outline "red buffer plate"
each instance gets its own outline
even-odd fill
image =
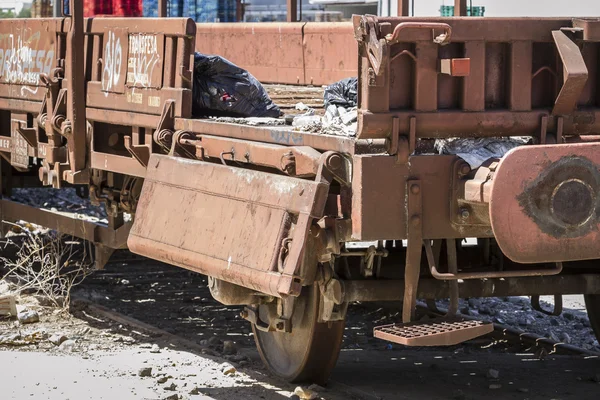
[[[512,150],[501,161],[494,176],[490,204],[490,215],[492,228],[498,243],[505,255],[515,262],[526,263],[551,262],[600,258],[600,143],[522,146]]]

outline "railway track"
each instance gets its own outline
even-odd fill
[[[248,324],[238,317],[240,309],[235,307],[224,307],[212,300],[201,275],[127,254],[116,254],[104,271],[100,271],[82,284],[83,294],[100,292],[101,296],[75,297],[85,306],[88,313],[150,333],[152,337],[159,337],[193,352],[214,355],[199,339],[198,333],[202,332],[221,336],[234,334],[237,341],[247,354],[253,354],[254,363],[248,369],[262,368],[254,347]],[[507,354],[518,356],[524,355],[532,361],[565,356],[569,359],[598,359],[600,354],[575,346],[556,342],[532,333],[522,332],[512,327],[496,324],[492,334],[452,348],[414,349],[396,347],[390,352],[385,350],[388,346],[385,342],[370,338],[372,327],[378,321],[362,326],[356,331],[356,321],[370,319],[369,315],[378,304],[351,308],[340,363],[327,387],[329,398],[353,398],[357,399],[406,398],[383,396],[379,388],[356,384],[348,379],[348,370],[356,372],[355,353],[367,359],[360,368],[374,369],[383,363],[379,358],[384,357],[388,363],[393,358],[402,359],[404,353],[417,364],[431,358],[432,354],[442,354],[437,359],[450,359],[463,352],[486,358],[489,352],[493,353],[491,359]]]

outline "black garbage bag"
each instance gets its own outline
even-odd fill
[[[237,66],[220,56],[195,53],[194,62],[193,113],[195,117],[211,116],[248,117],[279,117],[282,111],[272,102],[263,86],[247,71]]]
[[[357,106],[358,87],[357,89],[358,81],[357,77],[347,78],[327,86],[324,92],[324,101],[325,107],[332,105],[341,106],[347,108],[351,108]]]

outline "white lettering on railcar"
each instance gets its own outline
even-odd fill
[[[156,35],[136,34],[129,35],[129,52],[128,67],[127,84],[136,87],[141,87],[146,88],[151,86],[152,74],[160,59],[160,55],[158,47],[158,40]]]
[[[36,93],[39,87],[39,77],[41,73],[50,74],[54,61],[54,50],[41,48],[44,44],[40,42],[41,37],[40,32],[31,33],[26,30],[18,34],[9,33],[0,34],[0,81],[10,84],[18,84],[23,85],[21,89],[21,95],[25,96],[27,92]]]
[[[102,80],[101,78],[102,89],[105,95],[108,96],[108,92],[112,90],[115,86],[119,84],[121,78],[122,52],[123,52],[120,38],[116,36],[114,32],[108,31],[104,54],[103,65]]]

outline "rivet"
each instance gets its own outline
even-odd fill
[[[410,188],[411,192],[411,193],[415,195],[420,193],[420,186],[417,184],[412,184]]]
[[[471,171],[471,167],[467,164],[463,164],[460,169],[460,173],[463,175],[466,175],[470,173]]]
[[[417,226],[421,223],[421,219],[420,216],[416,215],[413,215],[411,219],[411,223],[413,226]]]

